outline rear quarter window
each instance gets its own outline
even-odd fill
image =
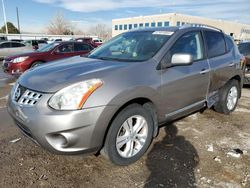
[[[227,52],[229,52],[234,49],[234,44],[231,38],[227,36],[225,37],[226,45]]]
[[[208,57],[210,58],[222,55],[226,53],[226,45],[225,43],[224,34],[214,31],[206,31],[204,32],[206,41]]]

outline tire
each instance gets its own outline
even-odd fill
[[[153,136],[153,120],[151,114],[144,108],[138,104],[133,104],[128,106],[124,109],[116,116],[111,125],[108,131],[102,152],[102,154],[114,163],[114,164],[123,166],[131,164],[135,162],[140,159],[147,150],[151,143]],[[121,142],[118,145],[118,140]]]
[[[45,62],[40,61],[36,61],[31,65],[31,69],[32,68],[39,66]]]
[[[215,111],[216,111],[220,113],[227,114],[227,115],[234,111],[237,105],[239,97],[240,91],[240,86],[238,81],[236,80],[231,80],[231,81],[227,83],[224,87],[219,90],[219,100],[214,106]]]

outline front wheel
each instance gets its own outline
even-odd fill
[[[237,105],[239,97],[240,91],[240,86],[238,81],[237,80],[233,80],[228,83],[222,88],[220,89],[219,94],[219,100],[214,106],[215,111],[226,114],[228,114],[234,111]]]
[[[103,150],[103,154],[114,163],[118,165],[128,165],[138,160],[147,150],[152,140],[153,136],[153,122],[151,114],[144,108],[140,105],[136,104],[132,104],[134,105],[130,105],[121,111],[115,118],[112,123],[107,135]]]
[[[39,66],[43,64],[43,62],[39,61],[34,62],[31,66],[31,68],[33,68]]]

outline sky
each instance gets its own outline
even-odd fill
[[[19,10],[21,32],[32,32],[40,33],[45,32],[46,27],[53,16],[59,12],[63,13],[66,19],[70,21],[75,27],[82,30],[87,29],[92,26],[99,23],[104,23],[111,27],[111,23],[112,19],[158,14],[169,13],[179,13],[210,18],[233,21],[250,24],[250,0],[214,0],[216,1],[208,0],[4,0],[7,20],[13,23],[17,26],[16,11],[17,6]],[[0,2],[0,26],[4,25],[3,9]]]

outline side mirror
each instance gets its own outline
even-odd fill
[[[171,59],[171,65],[174,66],[179,66],[188,65],[192,64],[193,60],[193,59],[192,55],[188,54],[174,54]]]

